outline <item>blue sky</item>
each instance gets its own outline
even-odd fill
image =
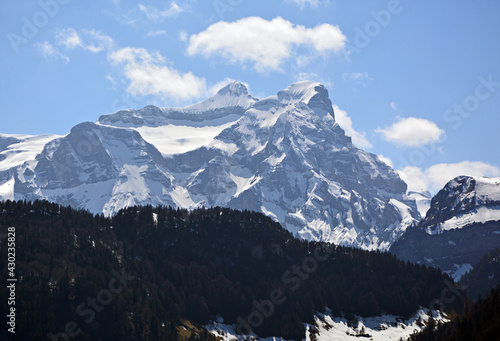
[[[229,80],[239,80],[248,84],[253,95],[260,98],[271,95],[299,80],[319,81],[325,85],[335,106],[337,119],[358,146],[383,157],[416,189],[425,188],[435,191],[448,179],[459,174],[500,176],[500,161],[497,149],[500,144],[500,24],[498,17],[500,2],[403,0],[366,1],[356,0],[277,0],[273,1],[225,0],[128,1],[124,0],[81,1],[71,0],[42,0],[38,1],[4,1],[0,3],[0,88],[1,114],[0,133],[39,134],[47,133],[66,134],[75,125],[84,121],[96,121],[100,115],[131,107],[138,108],[151,104],[162,106],[182,106],[203,100]]]

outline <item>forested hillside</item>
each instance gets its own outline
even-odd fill
[[[466,289],[468,296],[475,300],[480,296],[484,297],[489,293],[491,289],[500,284],[500,248],[485,255],[478,263],[474,264],[474,268],[468,273],[463,276],[460,281],[461,286]]]
[[[428,307],[449,285],[451,279],[436,269],[402,262],[391,254],[299,241],[277,223],[262,214],[246,211],[242,212],[224,208],[199,209],[191,211],[161,207],[130,207],[108,218],[42,201],[32,203],[7,201],[0,204],[1,250],[0,266],[2,273],[7,273],[6,230],[10,225],[16,229],[17,317],[16,340],[43,340],[69,329],[80,340],[144,340],[207,339],[212,338],[200,327],[219,316],[228,324],[236,324],[242,332],[254,331],[259,336],[280,336],[290,339],[303,339],[305,322],[313,322],[313,315],[328,308],[337,316],[373,316],[386,313],[407,317],[422,307]],[[466,300],[460,293],[444,308],[459,311]],[[0,289],[2,300],[9,294],[4,284]],[[2,304],[0,314],[7,316],[7,306]]]
[[[481,299],[473,305],[471,304],[466,305],[464,312],[450,323],[444,325],[437,328],[433,325],[429,326],[419,334],[410,338],[410,341],[467,341],[471,340],[478,341],[491,341],[500,340],[500,285],[496,289],[492,289],[485,299]]]

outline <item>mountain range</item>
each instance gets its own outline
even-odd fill
[[[188,208],[221,206],[262,212],[280,223],[295,235],[307,240],[324,241],[370,249],[386,249],[404,233],[407,227],[421,219],[415,200],[406,194],[407,186],[395,171],[377,157],[356,147],[335,120],[335,114],[326,88],[319,83],[307,82],[296,83],[272,96],[262,99],[254,98],[243,83],[233,82],[205,101],[183,108],[163,108],[148,106],[139,110],[131,109],[101,116],[97,122],[85,122],[77,125],[65,136],[32,136],[0,135],[0,199],[32,200],[43,199],[109,216],[121,209],[133,205],[170,205],[174,207]]]
[[[371,250],[390,250],[402,259],[433,265],[454,276],[457,280],[474,266],[484,254],[500,246],[500,190],[499,179],[477,178],[463,176],[452,180],[431,200],[430,193],[407,192],[407,185],[393,169],[374,155],[356,147],[335,120],[335,114],[327,89],[319,83],[305,81],[296,83],[270,97],[259,99],[253,97],[244,83],[232,82],[204,101],[184,108],[165,108],[147,106],[139,110],[129,109],[101,116],[97,122],[85,122],[77,125],[65,136],[49,135],[33,136],[0,134],[0,200],[33,200],[42,199],[110,216],[124,208],[136,205],[160,205],[189,209],[218,206],[260,212],[280,223],[296,236],[306,240],[327,242]]]

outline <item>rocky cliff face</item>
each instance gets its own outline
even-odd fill
[[[207,100],[185,108],[161,108],[149,106],[139,110],[126,110],[100,117],[97,123],[83,123],[74,127],[68,135],[50,141],[37,156],[0,172],[0,178],[16,184],[4,190],[17,199],[32,199],[40,198],[108,214],[134,204],[161,204],[187,208],[216,205],[259,211],[274,218],[295,234],[305,239],[326,241],[370,249],[387,249],[409,226],[420,218],[415,201],[405,195],[406,185],[393,170],[374,155],[356,148],[335,121],[335,115],[326,88],[319,83],[299,82],[273,96],[259,100],[252,97],[243,83],[232,83]]]

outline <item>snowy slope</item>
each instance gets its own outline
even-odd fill
[[[40,153],[48,142],[61,136],[51,134],[35,136],[31,135],[0,134],[0,171],[4,171],[21,165],[26,162],[34,160],[36,156]],[[1,148],[3,144],[4,148]]]
[[[37,151],[17,162],[9,160],[0,172],[0,194],[2,198],[36,199],[42,198],[100,213],[111,214],[124,207],[137,204],[161,204],[187,208],[216,205],[260,211],[278,221],[296,235],[309,240],[320,240],[370,249],[387,249],[409,226],[420,218],[415,201],[405,194],[407,186],[391,168],[376,156],[355,147],[335,120],[335,114],[326,88],[319,83],[298,82],[272,96],[260,100],[251,96],[243,83],[233,82],[205,101],[183,108],[162,108],[151,106],[138,110],[131,109],[101,116],[97,123],[83,123],[75,126],[67,136],[54,139],[48,138],[43,150],[40,141]]]
[[[433,227],[428,227],[425,231],[429,234],[439,234],[445,231],[460,229],[467,226],[478,223],[485,223],[489,221],[500,221],[500,206],[496,206],[494,207],[481,207],[471,210],[466,213],[461,214],[453,217]]]
[[[245,85],[238,82],[233,82],[223,88],[216,94],[208,99],[196,104],[183,108],[161,108],[153,106],[148,106],[140,110],[129,109],[112,114],[104,115],[99,118],[98,124],[116,127],[127,127],[138,131],[145,140],[154,145],[166,157],[176,154],[182,154],[210,144],[219,133],[233,124],[241,117],[245,110],[253,105],[257,100],[250,95]]]

